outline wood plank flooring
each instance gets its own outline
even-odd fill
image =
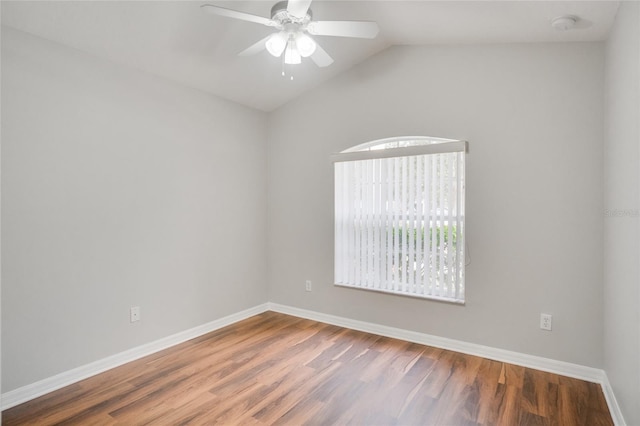
[[[98,375],[2,412],[4,425],[201,425],[343,425],[613,425],[600,385],[504,363],[347,329],[272,312],[266,312],[198,338]]]

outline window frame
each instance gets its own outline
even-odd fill
[[[465,205],[466,162],[465,158],[468,151],[468,141],[420,136],[412,136],[410,137],[397,137],[377,140],[360,144],[333,155],[332,159],[334,163],[349,162],[384,159],[403,158],[419,156],[425,156],[424,160],[426,165],[427,156],[432,155],[452,153],[462,154],[456,158],[457,163],[455,171],[456,193],[460,192],[461,205],[456,204],[455,216],[448,212],[446,216],[442,213],[434,216],[431,212],[426,216],[420,216],[420,224],[421,234],[425,236],[425,218],[431,224],[434,219],[441,221],[448,220],[447,225],[440,224],[435,227],[429,225],[429,241],[433,239],[433,230],[436,229],[438,252],[438,256],[442,257],[444,249],[440,248],[440,242],[446,240],[446,235],[440,236],[441,231],[446,228],[450,239],[453,233],[455,244],[461,246],[456,248],[455,256],[455,273],[461,276],[452,278],[455,284],[454,295],[449,295],[451,289],[447,288],[447,295],[442,297],[442,289],[445,284],[441,281],[436,281],[440,294],[433,294],[435,290],[431,280],[432,272],[437,269],[437,273],[443,267],[441,262],[439,268],[429,268],[428,272],[429,286],[429,293],[425,295],[426,291],[423,287],[423,293],[408,291],[406,283],[401,283],[403,290],[397,290],[399,286],[397,282],[390,288],[391,282],[385,281],[385,277],[374,277],[380,282],[384,281],[384,288],[365,286],[361,283],[348,283],[340,282],[338,270],[339,264],[339,254],[346,250],[344,246],[339,248],[338,243],[346,244],[344,241],[339,241],[339,218],[343,217],[337,212],[341,206],[338,196],[338,167],[334,167],[334,224],[335,228],[334,241],[334,285],[342,287],[351,288],[388,293],[429,300],[437,300],[461,304],[465,304],[465,251],[464,247],[466,230],[464,209]],[[400,268],[400,256],[395,266],[397,277],[405,273],[404,267],[413,263],[413,271],[408,274],[418,275],[418,260],[406,260],[402,258],[402,272],[397,272]],[[406,210],[401,214],[402,220],[392,225],[393,234],[402,229],[402,234],[406,233],[404,224],[409,222]],[[390,241],[385,239],[385,249],[378,247],[377,263],[384,261],[387,254]],[[401,252],[401,256],[407,256],[410,251],[415,241],[420,241],[420,237],[407,237],[409,252]],[[426,270],[424,266],[429,259],[421,258],[420,268],[421,280],[425,279]],[[380,233],[382,239],[388,230],[388,225],[374,225],[374,229],[379,228],[376,232]],[[413,229],[412,234],[417,231],[418,218],[412,218],[413,228],[411,224],[407,229]],[[456,227],[452,232],[449,223],[454,216],[457,220]],[[419,202],[432,208],[429,203],[422,197]],[[362,253],[358,253],[356,262],[362,263]],[[386,207],[384,217],[390,216],[390,208]],[[427,249],[425,244],[425,248],[422,253],[432,255]],[[441,207],[441,212],[445,210],[450,204]],[[385,200],[388,206],[391,201]],[[462,170],[457,169],[461,164]],[[426,280],[422,285],[426,287]],[[442,182],[439,187],[443,189]],[[450,182],[454,182],[452,176]],[[453,266],[447,265],[448,269]],[[403,245],[402,250],[407,246]],[[374,250],[367,247],[367,250]]]

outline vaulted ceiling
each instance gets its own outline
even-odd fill
[[[203,13],[200,6],[207,3],[268,17],[274,2],[262,1],[5,1],[1,2],[2,24],[38,36],[81,50],[98,57],[161,76],[179,83],[261,110],[270,111],[373,55],[393,45],[604,41],[613,23],[618,6],[616,1],[342,1],[314,0],[311,5],[315,20],[370,20],[378,22],[380,29],[378,37],[372,40],[317,36],[317,40],[335,61],[330,67],[320,69],[307,59],[291,68],[294,80],[281,77],[282,64],[280,59],[270,56],[266,51],[250,57],[240,57],[236,54],[274,30],[261,25]],[[553,18],[567,14],[579,16],[581,20],[579,28],[569,31],[558,31],[549,25]]]

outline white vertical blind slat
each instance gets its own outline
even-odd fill
[[[373,225],[372,221],[373,217],[372,205],[373,207],[372,197],[374,178],[372,170],[373,161],[367,161],[366,164],[364,179],[362,179],[366,182],[365,191],[365,201],[364,205],[365,217],[365,237],[366,257],[365,276],[364,287],[372,287],[372,283],[373,269],[372,265],[373,261]]]
[[[407,157],[402,157],[401,160],[402,169],[401,190],[401,218],[402,224],[400,228],[401,238],[401,284],[402,284],[401,288],[403,292],[407,292],[408,274],[408,261],[407,257],[408,249],[408,235],[407,237],[408,217],[407,213],[408,207],[408,164]]]
[[[447,238],[447,243],[446,247],[447,251],[447,275],[446,279],[447,287],[447,297],[455,297],[455,276],[453,260],[453,239],[452,232],[454,223],[453,218],[453,212],[455,207],[454,182],[454,174],[455,156],[448,154],[445,157],[447,161],[448,176],[447,189],[447,198],[446,202],[447,206],[447,224],[446,228]]]
[[[352,165],[354,166],[349,168],[350,180],[349,193],[349,207],[350,211],[349,224],[350,229],[349,236],[350,240],[349,259],[350,264],[349,267],[349,283],[353,285],[356,281],[355,272],[357,267],[358,255],[356,249],[356,216],[357,212],[356,207],[356,193],[355,189],[357,178],[355,171],[355,164]]]
[[[430,294],[435,296],[438,292],[438,284],[437,280],[438,272],[437,268],[439,257],[436,244],[437,238],[437,216],[436,216],[438,207],[437,200],[437,194],[435,186],[435,182],[437,182],[437,173],[438,157],[433,156],[431,160],[431,178],[430,182],[432,199],[431,200],[430,223],[430,242],[431,248],[430,275],[432,289]]]
[[[393,196],[394,214],[394,223],[393,227],[394,239],[394,254],[393,259],[394,265],[393,288],[394,292],[399,290],[399,268],[401,256],[400,251],[400,243],[399,239],[400,231],[400,208],[399,204],[400,202],[399,198],[400,190],[400,158],[394,158],[394,192]]]
[[[368,265],[370,245],[368,239],[368,218],[369,214],[368,203],[368,197],[370,189],[370,183],[369,174],[367,170],[371,162],[363,162],[361,169],[361,180],[362,184],[361,193],[361,204],[360,202],[361,216],[360,234],[361,244],[361,263],[360,267],[361,271],[361,286],[365,288],[368,286]]]
[[[432,294],[433,289],[432,287],[430,262],[432,250],[430,244],[431,220],[431,211],[432,207],[431,200],[431,167],[432,157],[426,156],[424,158],[425,171],[424,169],[423,183],[425,192],[424,197],[424,209],[425,213],[424,226],[424,288],[424,294]]]
[[[414,293],[419,294],[423,294],[423,267],[422,267],[424,260],[422,246],[422,235],[424,227],[424,214],[423,191],[423,185],[424,179],[422,166],[425,156],[418,156],[416,159],[416,174],[415,185],[416,194],[415,198],[416,212],[416,217],[415,221],[416,225],[416,262],[415,285]]]
[[[414,203],[415,199],[415,184],[416,178],[415,157],[407,157],[408,169],[407,189],[409,201],[407,205],[408,220],[407,229],[408,258],[407,261],[408,274],[407,279],[407,291],[411,293],[415,293],[415,282],[416,277],[415,270],[415,257],[416,253],[415,246],[415,235],[414,231],[415,227],[415,207]]]
[[[455,245],[450,245],[449,249],[452,253],[451,274],[451,279],[453,291],[453,297],[458,299],[459,289],[458,285],[459,281],[457,277],[459,272],[458,261],[458,255],[457,234],[459,227],[459,219],[458,196],[459,191],[457,183],[458,175],[458,168],[459,166],[458,155],[452,156],[453,172],[452,181],[453,188],[451,192],[451,202],[452,208],[451,221],[452,233],[453,237],[456,241]]]
[[[444,157],[439,155],[438,176],[439,184],[438,188],[439,192],[438,211],[438,252],[439,256],[438,277],[438,285],[439,291],[438,295],[441,297],[446,296],[444,285],[444,263],[445,259],[444,248],[444,210],[445,206],[444,199],[445,190],[444,185],[445,179],[444,174],[445,170],[444,163]]]
[[[352,201],[353,197],[352,192],[352,165],[348,165],[348,167],[343,167],[344,186],[342,190],[344,202],[343,216],[343,235],[345,239],[345,249],[343,252],[343,261],[344,263],[342,267],[344,282],[352,283],[353,279],[351,266],[353,258],[353,235],[352,212]]]
[[[373,216],[373,235],[374,241],[373,274],[373,286],[376,290],[380,288],[380,259],[381,249],[380,236],[382,227],[381,220],[381,207],[380,203],[381,195],[381,164],[380,160],[375,160],[374,165],[374,177],[373,206],[374,213]]]
[[[348,264],[346,257],[348,250],[348,238],[347,234],[348,230],[347,226],[348,216],[346,201],[348,201],[345,192],[348,187],[348,181],[346,171],[349,169],[343,165],[340,168],[336,167],[336,175],[335,179],[336,193],[335,209],[336,213],[336,228],[340,227],[341,232],[335,236],[336,246],[336,271],[339,266],[340,270],[336,274],[336,282],[346,282],[346,268]],[[340,246],[340,250],[338,250],[338,242],[343,242]],[[340,179],[338,176],[338,170],[340,173]]]
[[[362,164],[358,162],[354,164],[354,174],[356,179],[355,184],[355,192],[354,196],[355,206],[354,204],[355,221],[354,225],[355,229],[354,237],[355,241],[355,262],[354,260],[355,270],[353,285],[357,285],[360,286],[361,280],[362,259],[363,257],[361,251],[361,208],[362,199],[361,188],[361,170]]]
[[[457,247],[458,251],[458,255],[457,259],[460,271],[458,275],[459,277],[458,287],[459,289],[458,300],[465,300],[465,280],[464,276],[465,272],[466,258],[465,251],[466,245],[466,223],[464,218],[465,210],[465,193],[466,171],[465,157],[464,153],[459,153],[457,156],[459,160],[459,165],[458,170],[459,176],[457,181],[458,183],[458,204],[459,208],[458,217],[458,222],[459,226],[457,236],[458,234],[458,242]]]
[[[334,204],[334,217],[335,215],[334,231],[336,246],[333,254],[334,258],[334,265],[333,265],[336,282],[341,283],[342,282],[342,258],[344,250],[344,244],[342,244],[342,236],[343,216],[342,211],[344,208],[343,202],[337,202],[337,200],[343,201],[344,197],[342,193],[342,189],[344,186],[344,178],[342,172],[344,168],[341,164],[335,166],[335,181],[334,186],[336,201]]]
[[[393,236],[392,232],[393,226],[393,222],[392,215],[390,215],[386,212],[391,212],[392,204],[392,175],[393,168],[392,159],[382,159],[385,171],[385,181],[386,193],[385,200],[386,206],[384,216],[386,226],[386,238],[385,242],[386,262],[386,279],[384,283],[384,289],[391,289],[392,275],[393,243]]]

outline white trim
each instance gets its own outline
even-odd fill
[[[378,292],[383,293],[422,299],[433,300],[445,303],[449,303],[457,305],[465,305],[465,300],[460,299],[456,299],[452,297],[446,297],[428,294],[412,293],[397,290],[387,289],[375,288],[359,286],[349,284],[339,283],[334,283],[335,286],[345,288],[358,290]]]
[[[605,372],[603,380],[601,384],[606,401],[613,421],[616,426],[625,426],[626,424],[621,410],[618,404],[614,394],[613,390]]]
[[[336,153],[331,156],[332,162],[341,162],[388,158],[444,153],[459,152],[468,152],[468,141],[452,141],[428,145],[424,145],[366,151],[360,151]]]
[[[603,370],[537,356],[520,353],[452,339],[361,321],[273,303],[269,303],[269,310],[361,331],[463,353],[553,373],[597,383],[603,383],[604,375]]]
[[[210,322],[122,352],[39,381],[2,394],[1,406],[3,410],[10,408],[56,390],[132,361],[136,360],[216,330],[264,312],[268,311],[268,304],[266,303],[224,317]]]
[[[340,153],[356,152],[361,151],[367,151],[382,145],[406,142],[414,142],[419,141],[424,143],[416,146],[448,142],[454,142],[459,140],[453,139],[424,136],[396,136],[362,143],[344,150]]]

